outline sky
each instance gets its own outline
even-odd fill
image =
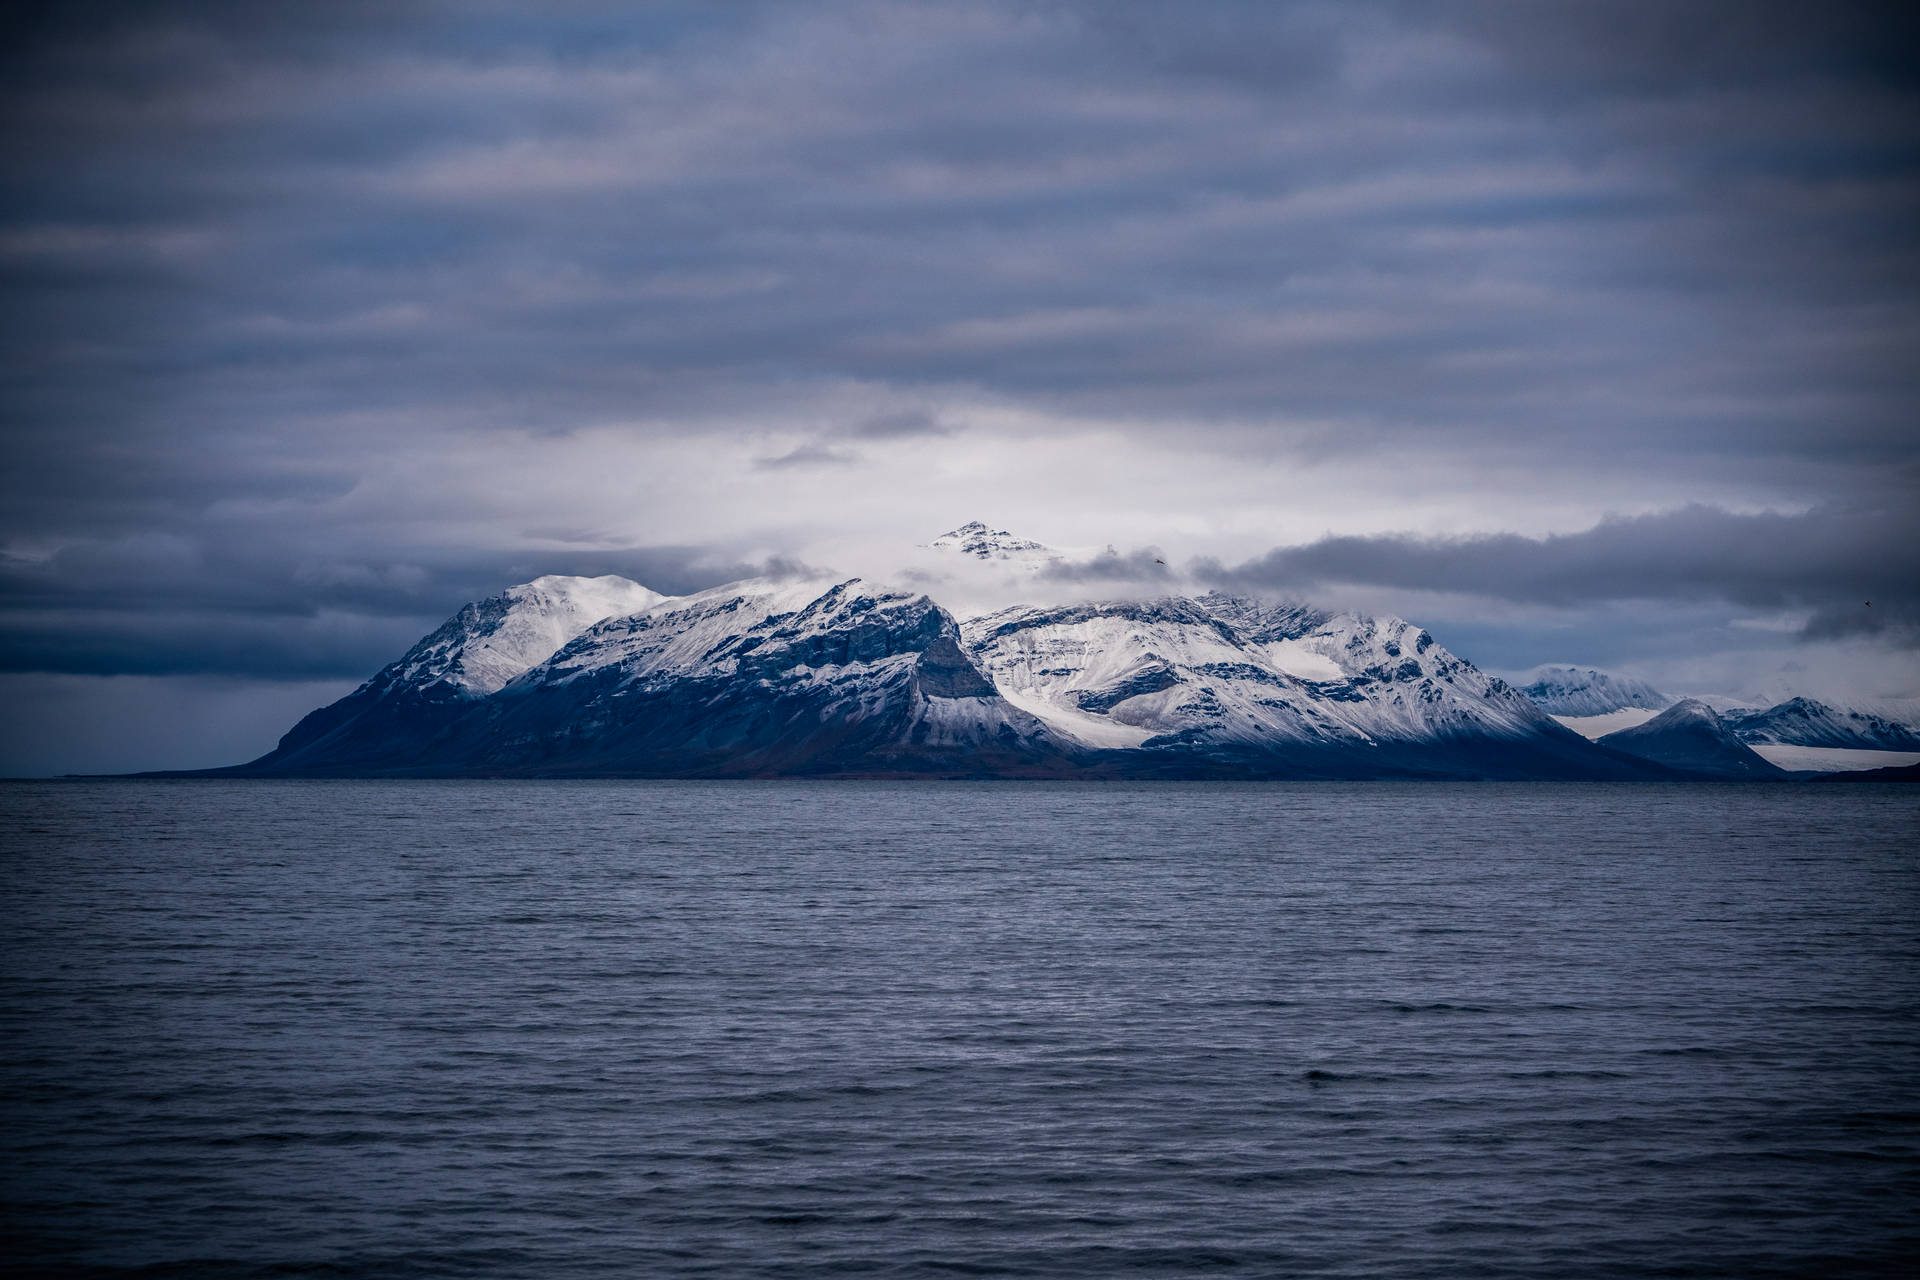
[[[204,766],[259,755],[303,712],[349,690],[466,602],[543,573],[618,573],[678,593],[792,562],[873,575],[914,545],[974,518],[1054,545],[1104,547],[1102,590],[1230,588],[1407,616],[1491,671],[1564,661],[1640,675],[1674,692],[1882,699],[1920,696],[1920,21],[1901,5],[1637,0],[1386,3],[551,3],[71,3],[10,8],[0,61],[0,775]]]

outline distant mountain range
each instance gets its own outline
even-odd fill
[[[1675,701],[1645,682],[1596,670],[1565,666],[1546,666],[1536,669],[1520,690],[1550,715],[1575,717],[1595,716],[1625,709],[1662,710]]]
[[[1642,681],[1596,670],[1570,667],[1537,668],[1521,690],[1560,721],[1609,746],[1675,764],[1677,747],[1655,748],[1655,732],[1675,733],[1685,724],[1693,737],[1703,732],[1700,710],[1711,710],[1704,700],[1673,719],[1651,714],[1675,708],[1676,700]],[[1816,756],[1825,751],[1837,759],[1818,768],[1866,768],[1889,752],[1920,754],[1920,731],[1910,724],[1869,710],[1839,708],[1805,697],[1795,697],[1766,708],[1725,706],[1713,714],[1716,734],[1747,747],[1812,749],[1807,751],[1773,753],[1780,758]],[[1697,756],[1690,769],[1752,777],[1756,775],[1748,756],[1729,752],[1716,768]]]
[[[1745,743],[1852,749],[1869,749],[1920,752],[1920,733],[1912,727],[1872,713],[1836,708],[1808,698],[1796,697],[1766,709],[1732,711],[1722,715],[1733,732]]]
[[[1679,703],[1642,729],[1592,742],[1553,719],[1671,703],[1644,683],[1572,668],[1542,669],[1524,690],[1480,671],[1412,623],[1218,593],[1018,606],[958,619],[923,592],[815,577],[757,578],[671,598],[623,578],[544,577],[470,605],[348,696],[303,718],[267,756],[221,773],[257,776],[965,776],[1060,778],[1649,778],[1780,775],[1740,761],[1741,731],[1870,735],[1880,745],[1906,741],[1904,727],[1807,705],[1723,722],[1700,704]],[[1038,582],[1068,558],[1044,545],[974,522],[931,541],[934,552]]]

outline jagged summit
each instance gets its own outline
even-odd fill
[[[1064,558],[1061,553],[1039,542],[1016,537],[1007,531],[993,529],[982,521],[972,521],[937,537],[927,544],[932,549],[955,552],[985,561],[1009,561],[1028,564],[1053,562]]]

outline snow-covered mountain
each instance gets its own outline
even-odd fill
[[[657,596],[638,610],[590,626],[490,694],[478,695],[446,678],[445,655],[469,650],[494,631],[492,601],[466,609],[363,689],[304,720],[273,752],[245,769],[263,773],[744,775],[790,773],[957,773],[1046,774],[1070,766],[1074,749],[1036,719],[1008,705],[960,649],[957,623],[926,596],[870,589],[857,581],[756,579],[676,599]]]
[[[1628,709],[1663,710],[1674,700],[1643,681],[1593,669],[1568,666],[1542,666],[1529,673],[1520,687],[1522,693],[1549,714],[1566,717],[1597,716]]]
[[[621,576],[575,577],[548,575],[467,606],[344,699],[303,717],[267,759],[304,760],[351,767],[350,762],[402,758],[429,752],[435,740],[475,702],[486,699],[552,655],[568,641],[602,619],[644,611],[668,598]]]
[[[1768,758],[1791,759],[1795,769],[1841,769],[1869,767],[1856,761],[1874,758],[1860,753],[1920,752],[1920,728],[1898,717],[1910,708],[1896,703],[1889,714],[1866,708],[1837,707],[1798,695],[1766,707],[1754,706],[1752,700],[1704,693],[1692,699],[1713,710],[1731,733],[1745,743],[1761,748]],[[1603,741],[1620,730],[1650,723],[1658,711],[1671,706],[1675,700],[1641,680],[1591,669],[1566,666],[1542,666],[1521,678],[1521,691],[1563,725],[1593,740]],[[1799,754],[1776,752],[1774,748],[1799,748]]]
[[[673,599],[622,579],[543,578],[467,607],[353,694],[305,719],[247,773],[602,775],[943,774],[1014,776],[1665,777],[1665,771],[1566,731],[1521,692],[1445,650],[1427,631],[1397,618],[1372,618],[1216,593],[1008,608],[960,622],[925,593],[823,578],[752,579]],[[1061,553],[976,522],[935,539],[935,547],[977,560],[1031,567],[1054,562]]]
[[[1068,560],[1065,553],[1035,541],[1019,538],[1004,530],[995,530],[983,522],[972,521],[935,538],[926,546],[933,551],[962,556],[1019,572],[1035,573]]]
[[[1008,609],[963,623],[968,649],[1008,700],[1087,746],[1187,750],[1218,758],[1284,755],[1393,759],[1408,746],[1526,741],[1545,754],[1580,743],[1514,689],[1444,650],[1427,632],[1402,620],[1329,614],[1300,604],[1265,604],[1215,592],[1197,597]]]
[[[1748,744],[1889,751],[1920,751],[1920,733],[1908,726],[1869,712],[1834,707],[1805,697],[1797,697],[1763,710],[1752,710],[1725,715],[1730,730]]]
[[[1599,739],[1599,744],[1693,773],[1732,778],[1760,779],[1784,777],[1783,772],[1744,744],[1710,706],[1697,699],[1682,699],[1641,725],[1615,732]]]
[[[837,583],[752,581],[721,587],[595,626],[503,691],[471,754],[488,767],[677,773],[1049,772],[1072,756],[1071,748],[1037,719],[1009,705],[961,650],[956,621],[924,595],[873,589],[855,579]]]

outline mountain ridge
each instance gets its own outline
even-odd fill
[[[467,606],[348,696],[303,718],[266,756],[216,773],[232,776],[797,776],[1655,778],[1727,772],[1724,759],[1700,767],[1647,754],[1645,740],[1615,734],[1595,744],[1559,724],[1527,692],[1449,652],[1428,630],[1406,621],[1213,592],[1014,605],[958,619],[926,592],[803,573],[745,580],[673,598],[624,579],[539,578]],[[1063,553],[975,521],[937,537],[931,546],[977,561],[1055,564]],[[1594,670],[1576,692],[1617,697],[1665,696]]]
[[[1877,714],[1853,709],[1841,709],[1807,697],[1795,697],[1768,708],[1728,714],[1725,718],[1734,734],[1751,745],[1782,745],[1852,749],[1920,751],[1920,731]]]

